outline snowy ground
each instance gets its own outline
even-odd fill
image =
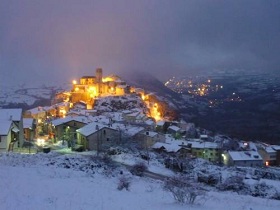
[[[54,90],[60,90],[67,86],[66,85],[57,83],[57,84],[40,85],[36,84],[26,84],[10,85],[6,85],[0,84],[0,106],[6,106],[10,104],[25,104],[30,106],[34,104],[37,100],[44,99],[50,99]]]
[[[175,202],[170,194],[162,189],[162,185],[161,181],[133,176],[123,169],[125,174],[131,178],[131,186],[129,191],[124,190],[120,192],[117,188],[118,182],[120,176],[119,169],[115,169],[111,176],[104,175],[104,167],[97,164],[89,163],[90,159],[86,157],[73,154],[69,155],[59,155],[52,152],[48,154],[23,155],[10,153],[11,154],[0,154],[0,187],[1,191],[0,202],[0,209],[17,210],[42,210],[46,209],[89,210],[95,209],[102,210],[120,209],[125,210],[138,210],[149,209],[154,210],[171,209],[178,210],[183,209],[200,210],[213,209],[218,210],[222,209],[233,210],[254,210],[279,209],[280,201],[257,198],[250,196],[243,196],[230,192],[209,192],[205,198],[200,200],[200,203],[192,206],[181,205]]]

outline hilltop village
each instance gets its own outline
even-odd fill
[[[185,158],[202,158],[213,163],[229,166],[247,166],[252,167],[275,166],[280,165],[280,145],[270,145],[260,142],[248,142],[230,138],[224,135],[211,135],[208,131],[196,127],[193,123],[183,121],[176,117],[175,111],[167,101],[153,93],[147,92],[141,88],[130,86],[118,76],[114,75],[104,77],[102,68],[97,68],[94,76],[83,76],[77,81],[73,79],[71,90],[60,92],[55,95],[50,106],[38,107],[24,111],[20,109],[0,109],[0,152],[15,152],[27,149],[32,153],[36,145],[36,151],[40,150],[47,152],[54,149],[59,142],[65,145],[73,151],[95,151],[99,153],[114,153],[120,148],[128,148],[139,151],[144,159],[149,159],[149,150],[167,156],[166,166],[171,166],[183,171]]]

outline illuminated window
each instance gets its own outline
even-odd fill
[[[269,166],[269,162],[267,160],[265,163],[266,166]]]

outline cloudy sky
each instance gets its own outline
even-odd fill
[[[280,74],[280,0],[233,0],[229,1],[199,0],[110,0],[15,0],[0,0],[0,81],[11,82],[18,81],[31,82],[29,81],[68,80],[81,76],[93,74],[97,67],[103,67],[105,74],[115,73],[123,75],[127,72],[142,71],[148,71],[160,79],[164,79],[172,75],[191,74],[219,69],[233,70],[238,69],[267,71]]]

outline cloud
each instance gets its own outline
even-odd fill
[[[0,0],[0,72],[2,78],[7,78],[11,75],[15,76],[11,81],[32,81],[34,77],[40,81],[42,77],[46,79],[61,78],[61,80],[68,80],[86,74],[92,74],[97,67],[103,67],[106,73],[121,73],[145,70],[160,78],[165,78],[174,74],[190,74],[201,71],[211,71],[218,68],[225,69],[243,68],[248,70],[255,69],[278,72],[280,62],[279,55],[280,43],[279,39],[280,27],[280,1],[251,0],[245,1],[192,1],[178,0],[174,1],[156,0],[131,1],[125,0],[98,1],[52,0],[45,1],[11,0]]]

